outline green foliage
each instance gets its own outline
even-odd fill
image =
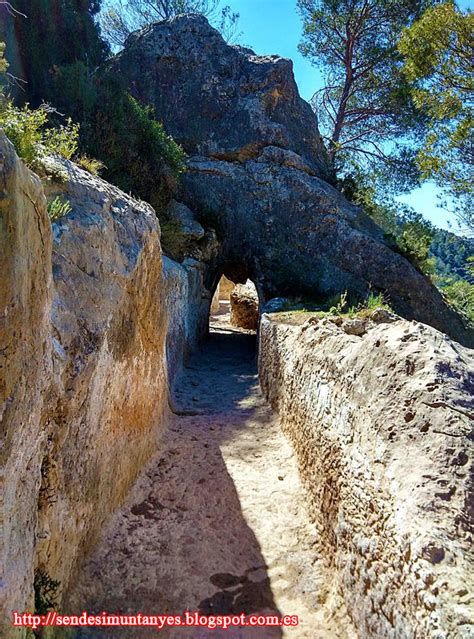
[[[71,212],[72,208],[69,202],[62,199],[57,195],[54,199],[49,202],[47,208],[49,217],[52,223],[54,222]]]
[[[83,154],[76,158],[75,161],[79,166],[93,175],[97,177],[106,166],[99,160],[95,159]]]
[[[403,28],[419,14],[426,0],[298,0],[297,5],[303,20],[303,37],[300,47],[302,54],[310,59],[324,74],[324,87],[314,95],[313,102],[328,145],[330,157],[337,171],[349,156],[365,163],[390,162],[392,171],[407,160],[406,151],[393,152],[387,157],[386,142],[400,142],[400,137],[415,133],[422,120],[421,114],[415,109],[408,79],[402,72],[401,56],[396,45]]]
[[[451,278],[455,280],[462,279],[474,284],[474,273],[472,273],[472,257],[474,254],[474,240],[464,237],[459,237],[447,231],[436,229],[434,237],[430,247],[430,257],[436,259],[436,274],[443,278]]]
[[[161,242],[164,253],[173,259],[181,262],[185,256],[189,253],[190,247],[189,237],[182,232],[182,225],[179,220],[171,219],[164,220],[160,220],[161,236]]]
[[[340,315],[346,307],[347,303],[347,290],[342,293],[341,294],[338,300],[335,305],[330,307],[329,312],[331,314]]]
[[[420,214],[413,211],[407,211],[404,215],[398,216],[401,222],[396,237],[397,244],[401,252],[422,272],[427,275],[431,275],[435,273],[435,260],[429,256],[430,247],[434,237],[435,231],[432,225]]]
[[[325,300],[322,304],[315,301],[301,298],[288,298],[281,306],[278,313],[309,313],[314,316],[322,318],[326,317],[335,316],[346,318],[364,318],[369,316],[376,309],[380,308],[391,312],[392,310],[389,304],[382,293],[369,292],[368,296],[363,300],[349,306],[349,295],[347,290]]]
[[[50,117],[51,109],[44,105],[36,109],[31,109],[28,104],[21,108],[16,107],[9,101],[0,107],[0,125],[14,145],[18,154],[28,165],[33,167],[38,166],[43,158],[51,154],[57,154],[67,159],[71,158],[77,149],[79,133],[79,125],[75,124],[68,118],[65,124],[61,124],[55,127],[50,126]]]
[[[412,87],[412,96],[417,107],[426,111],[429,118],[423,147],[416,156],[422,179],[434,179],[447,195],[454,199],[454,211],[465,226],[474,233],[474,183],[473,179],[474,159],[472,150],[474,143],[474,117],[472,109],[472,101],[474,89],[474,68],[472,62],[474,58],[474,14],[469,11],[462,12],[451,0],[431,7],[412,25],[404,31],[398,47],[404,58],[404,72]]]
[[[79,150],[77,163],[94,174],[103,169],[105,179],[149,202],[159,211],[175,187],[177,177],[184,167],[184,153],[153,116],[151,108],[141,104],[129,94],[120,78],[107,70],[105,60],[108,48],[100,38],[94,19],[100,8],[99,0],[62,0],[58,7],[56,0],[39,0],[32,5],[22,0],[17,8],[28,14],[28,18],[14,22],[26,77],[25,93],[33,104],[46,102],[54,104],[58,112],[50,112],[43,105],[33,112],[27,105],[22,112],[11,106],[5,117],[16,119],[10,131],[24,158],[33,163],[37,153],[43,148],[45,153],[57,152],[69,158]],[[77,125],[63,124],[58,110],[80,124],[79,139]],[[25,132],[20,129],[20,117],[27,120]]]
[[[347,291],[344,291],[340,296],[336,305],[329,308],[328,314],[342,316],[350,318],[357,317],[366,317],[370,315],[373,310],[380,308],[389,311],[393,311],[382,293],[378,293],[370,292],[364,301],[352,306],[348,306],[347,297]]]
[[[456,280],[448,279],[441,285],[441,289],[448,301],[459,313],[467,318],[470,322],[474,324],[474,285],[464,280]]]
[[[5,58],[5,44],[4,42],[0,42],[0,74],[5,74],[6,72],[8,67],[8,63]]]
[[[45,615],[49,611],[54,609],[57,605],[57,598],[58,590],[60,586],[60,582],[52,579],[45,570],[37,570],[35,573],[34,582],[35,604],[35,614]]]
[[[142,104],[128,93],[121,79],[103,67],[92,74],[85,64],[78,62],[73,65],[65,66],[58,71],[56,80],[58,85],[54,92],[58,97],[58,109],[66,112],[81,124],[80,152],[98,159],[102,164],[102,176],[125,191],[130,192],[148,202],[159,212],[175,187],[177,177],[184,168],[184,152],[164,130],[162,124],[155,119],[151,108]]]
[[[368,297],[366,301],[365,308],[370,311],[374,310],[378,308],[382,308],[385,310],[391,310],[391,308],[385,299],[384,295],[381,293],[376,294],[371,292]]]

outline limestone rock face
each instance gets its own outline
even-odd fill
[[[325,175],[329,173],[326,157],[314,114],[310,106],[299,96],[290,61],[277,56],[257,56],[250,49],[227,45],[220,34],[200,15],[184,15],[167,22],[156,23],[131,35],[127,41],[125,50],[113,61],[113,67],[129,84],[135,95],[145,103],[153,105],[166,130],[178,141],[189,154],[206,155],[233,160],[255,157],[264,147],[272,145],[294,151],[318,174]]]
[[[259,311],[258,296],[254,286],[239,284],[235,286],[230,294],[230,306],[231,310],[230,317],[230,321],[233,326],[250,330],[257,330],[258,325]]]
[[[67,161],[61,165],[68,177],[64,183],[51,185],[47,190],[48,197],[60,197],[71,205],[71,212],[53,224],[53,259],[54,295],[51,315],[54,364],[54,386],[48,414],[48,449],[43,462],[43,481],[38,524],[37,563],[65,588],[79,556],[88,546],[126,493],[137,473],[157,444],[157,428],[164,419],[168,405],[166,368],[164,355],[167,323],[164,299],[159,225],[153,209],[146,204],[134,200],[116,188]]]
[[[0,289],[0,421],[1,427],[0,470],[0,634],[3,638],[11,631],[10,618],[4,615],[4,610],[31,609],[38,497],[41,480],[41,468],[42,452],[46,445],[46,434],[41,425],[47,408],[48,394],[52,378],[51,341],[49,320],[52,292],[51,263],[51,228],[46,209],[46,201],[39,178],[21,164],[8,140],[0,132],[0,264],[1,268]]]
[[[211,258],[205,277],[207,287],[213,289],[223,273],[239,282],[254,281],[263,302],[277,296],[306,297],[325,300],[346,290],[361,300],[374,288],[386,293],[397,312],[410,319],[414,318],[432,325],[468,345],[474,345],[474,335],[448,307],[434,286],[403,257],[386,244],[382,232],[362,210],[350,204],[329,183],[332,179],[314,115],[309,105],[299,97],[290,61],[274,56],[256,56],[251,50],[228,45],[202,16],[184,15],[168,22],[156,23],[130,36],[124,49],[110,64],[125,80],[134,95],[154,108],[157,118],[190,155],[187,172],[182,176],[179,200],[190,208],[204,227],[216,229],[220,242],[219,253]]]
[[[262,387],[274,408],[278,410],[284,430],[292,440],[300,460],[300,471],[307,485],[312,515],[318,527],[318,537],[360,637],[395,639],[421,637],[468,639],[472,632],[468,592],[472,590],[474,569],[470,538],[473,492],[469,477],[472,470],[472,447],[469,437],[474,411],[474,354],[428,326],[391,317],[381,325],[368,320],[364,335],[348,334],[331,320],[307,321],[298,316],[299,325],[286,323],[276,315],[263,315],[260,327],[259,368]]]
[[[21,164],[8,141],[0,136],[0,236],[2,269],[0,330],[1,360],[2,475],[4,498],[0,515],[3,523],[1,592],[2,618],[8,621],[12,610],[34,611],[33,585],[34,573],[42,573],[60,584],[55,594],[57,606],[75,573],[75,567],[95,541],[106,520],[123,499],[140,469],[160,444],[160,433],[169,411],[169,383],[178,372],[184,356],[203,333],[211,296],[203,287],[202,266],[194,259],[178,265],[168,260],[163,270],[158,220],[152,208],[69,162],[60,161],[60,171],[67,174],[66,182],[50,182],[46,189],[47,198],[60,197],[72,210],[50,226],[45,195],[40,179]],[[25,637],[26,630],[13,630],[8,622],[2,637]]]
[[[167,318],[166,357],[169,382],[170,386],[180,372],[183,363],[190,354],[196,349],[208,330],[210,293],[204,288],[204,278],[205,264],[191,258],[186,258],[181,265],[166,257],[163,257],[163,272]]]

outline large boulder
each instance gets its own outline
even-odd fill
[[[240,160],[258,156],[263,148],[270,145],[293,150],[305,159],[316,173],[326,176],[330,173],[316,118],[311,108],[299,95],[293,74],[291,61],[277,56],[257,56],[252,50],[238,46],[229,46],[202,15],[182,15],[168,22],[155,23],[131,35],[128,39],[125,48],[112,63],[114,68],[128,83],[133,93],[146,104],[151,104],[168,132],[178,141],[189,154],[206,155],[229,160]]]
[[[249,330],[257,330],[259,315],[259,311],[258,296],[254,286],[248,283],[244,285],[240,284],[236,285],[230,294],[230,322],[233,326]]]
[[[261,298],[265,301],[277,296],[305,296],[320,302],[347,289],[353,296],[363,298],[374,288],[386,293],[392,305],[402,316],[419,319],[469,345],[474,345],[474,332],[466,330],[462,321],[446,304],[435,286],[406,259],[384,242],[382,232],[362,210],[348,202],[337,190],[319,178],[291,165],[277,165],[264,155],[240,164],[204,158],[191,158],[182,182],[182,198],[190,207],[201,211],[211,224],[218,221],[221,252],[215,263],[216,270],[225,269],[228,264],[243,263],[247,267],[246,276],[255,282]]]
[[[332,177],[318,130],[316,118],[309,105],[300,98],[293,75],[291,62],[276,56],[257,56],[249,49],[228,45],[201,15],[182,15],[168,22],[155,23],[130,36],[124,50],[109,64],[122,77],[136,97],[153,106],[156,116],[189,154],[188,170],[183,176],[179,200],[192,209],[203,226],[217,229],[221,245],[205,276],[208,288],[214,290],[223,272],[236,283],[244,283],[248,277],[255,282],[262,302],[279,295],[302,296],[324,300],[347,289],[352,298],[363,298],[372,287],[384,291],[397,311],[408,318],[415,318],[430,324],[467,344],[474,345],[474,335],[445,303],[433,284],[402,256],[387,245],[382,232],[362,210],[350,204],[330,184]]]

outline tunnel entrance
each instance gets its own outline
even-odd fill
[[[228,323],[232,328],[239,329],[256,333],[258,327],[259,311],[259,300],[257,291],[253,282],[248,278],[244,284],[236,284],[230,280],[224,274],[218,283],[212,300],[210,312],[210,329],[216,323],[220,324],[224,323]]]

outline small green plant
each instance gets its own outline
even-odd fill
[[[48,155],[59,155],[67,159],[71,158],[77,150],[79,131],[79,125],[73,123],[70,118],[66,120],[66,124],[55,127],[50,126],[49,117],[52,111],[49,106],[43,105],[36,109],[31,109],[28,104],[21,108],[15,107],[11,101],[7,101],[0,109],[0,126],[13,144],[19,156],[28,165],[34,168],[41,164],[41,160]]]
[[[58,195],[54,199],[49,202],[47,208],[49,217],[51,222],[55,222],[66,215],[72,211],[72,208],[69,202],[62,200]]]
[[[93,175],[98,176],[105,167],[104,163],[99,160],[90,157],[86,155],[82,155],[75,159],[76,164]]]
[[[58,590],[60,586],[60,582],[52,579],[44,569],[38,569],[35,573],[34,582],[35,604],[35,613],[43,615],[47,614],[49,610],[54,609],[57,605],[57,600]]]
[[[346,315],[350,318],[355,317],[363,318],[368,316],[376,309],[382,309],[391,312],[393,311],[382,293],[377,294],[370,292],[366,299],[361,303],[355,306],[351,306],[344,315]]]
[[[330,307],[329,312],[331,314],[339,315],[342,314],[347,304],[347,290],[342,293],[341,294],[339,299],[335,305]]]
[[[381,293],[375,294],[371,292],[367,298],[365,302],[364,307],[368,310],[374,310],[378,308],[382,308],[385,310],[391,310],[390,306],[386,301],[384,295]]]

